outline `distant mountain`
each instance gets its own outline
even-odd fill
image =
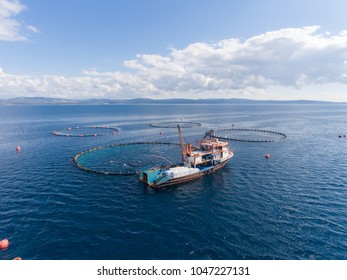
[[[308,104],[331,103],[333,102],[322,101],[300,100],[287,101],[265,100],[240,99],[236,98],[226,99],[150,99],[146,98],[126,99],[86,99],[82,100],[62,99],[56,98],[34,97],[17,97],[19,98],[5,99],[0,99],[0,105],[110,105],[123,104],[127,105],[136,104],[201,104]]]
[[[41,97],[17,97],[19,98],[5,99],[0,99],[0,105],[37,105],[56,104],[78,104],[78,101],[66,99],[47,98]]]

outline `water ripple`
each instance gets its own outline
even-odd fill
[[[347,140],[336,136],[344,130],[347,107],[338,105],[330,107],[294,106],[250,106],[225,106],[214,108],[207,106],[193,106],[189,113],[179,106],[149,107],[126,106],[84,107],[69,107],[69,114],[64,106],[50,107],[24,107],[17,113],[15,107],[1,107],[0,111],[3,121],[0,125],[3,132],[0,137],[0,149],[2,157],[0,179],[0,239],[9,238],[12,244],[6,252],[0,252],[0,259],[8,259],[18,256],[28,259],[347,259],[347,214],[345,206],[347,202]],[[133,177],[102,176],[84,172],[75,168],[71,163],[71,158],[78,152],[95,146],[126,142],[145,141],[178,141],[176,130],[164,129],[160,135],[158,130],[147,125],[158,120],[175,122],[182,117],[185,121],[202,122],[202,127],[182,131],[187,139],[193,141],[215,126],[226,127],[232,123],[239,127],[282,131],[288,135],[287,140],[276,143],[230,143],[236,155],[225,168],[209,176],[162,191],[154,191],[143,186]],[[91,124],[115,126],[120,128],[120,133],[114,136],[67,139],[50,135],[53,129],[91,125]],[[22,147],[22,152],[18,154],[14,148],[18,145]],[[268,161],[263,157],[266,153],[272,154]]]

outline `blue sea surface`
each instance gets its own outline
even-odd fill
[[[24,259],[56,260],[95,259],[347,259],[347,136],[347,104],[269,104],[207,105],[121,105],[99,106],[0,106],[0,239],[10,239],[9,249],[0,252],[0,259],[5,260],[20,256]],[[285,140],[272,143],[254,143],[230,141],[234,156],[223,169],[197,180],[159,191],[153,191],[137,181],[136,176],[110,176],[85,172],[75,167],[70,160],[80,151],[97,146],[129,142],[149,141],[178,142],[177,129],[150,127],[150,122],[181,121],[202,123],[200,127],[182,129],[186,141],[193,143],[204,136],[206,131],[213,128],[245,128],[271,130],[288,134]],[[52,131],[92,125],[117,127],[121,132],[97,137],[61,137],[52,135]],[[165,149],[158,149],[158,156],[165,156]],[[136,152],[131,151],[128,156],[137,157]],[[267,153],[272,156],[268,159],[263,156]],[[22,151],[15,151],[18,145]]]

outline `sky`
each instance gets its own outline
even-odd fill
[[[174,98],[243,98],[265,100],[318,100],[347,102],[347,1],[294,0],[290,1],[274,0],[112,0],[64,0],[54,1],[32,0],[0,0],[0,98],[31,97],[44,97],[77,99],[96,98],[124,99],[133,98],[153,98],[157,99]]]

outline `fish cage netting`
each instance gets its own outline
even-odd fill
[[[180,158],[180,145],[177,143],[155,142],[134,142],[130,143],[113,144],[106,146],[100,146],[88,149],[77,154],[73,157],[72,161],[75,166],[83,170],[99,174],[112,175],[135,175],[140,170],[148,166],[160,166],[169,164],[179,162]]]
[[[275,142],[280,141],[286,138],[287,136],[286,134],[279,132],[267,130],[254,129],[242,128],[223,128],[207,131],[206,134],[213,138],[216,138],[228,140],[248,142]]]
[[[104,126],[84,126],[82,127],[72,127],[61,130],[55,130],[51,133],[56,136],[75,137],[90,137],[103,136],[109,134],[109,135],[118,133],[119,129],[114,127]]]
[[[179,125],[180,127],[181,128],[189,128],[201,126],[201,123],[195,122],[191,122],[173,121],[169,121],[165,122],[161,122],[151,123],[149,125],[153,127],[162,128],[177,128]]]

